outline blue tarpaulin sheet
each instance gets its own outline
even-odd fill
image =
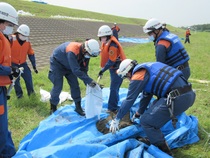
[[[152,42],[147,38],[141,38],[127,37],[123,36],[119,38],[119,42],[124,43],[124,42],[131,43],[145,43]]]
[[[32,0],[30,1],[43,4],[47,4],[47,3],[41,0]]]
[[[138,123],[126,127],[122,129],[115,134],[110,133],[104,134],[98,131],[96,124],[98,120],[98,116],[87,119],[77,114],[74,110],[75,107],[73,103],[72,105],[66,105],[61,107],[53,114],[44,120],[40,122],[39,126],[24,137],[20,143],[19,148],[16,154],[13,158],[65,158],[69,157],[74,158],[104,158],[108,157],[129,158],[156,158],[161,157],[168,158],[172,157],[152,145],[149,146],[135,139],[138,136],[145,136],[145,134]],[[173,128],[171,121],[161,128],[171,149],[181,147],[188,144],[192,144],[199,141],[198,135],[198,119],[194,116],[187,116],[184,112],[176,118],[178,118],[177,129]],[[109,93],[109,88],[103,88],[103,107],[100,116],[101,119],[107,118],[109,114],[106,112]],[[127,88],[120,88],[120,99],[119,106],[125,98],[127,93]],[[133,113],[138,107],[140,98],[138,98],[130,111],[130,117]],[[84,109],[85,97],[82,100],[82,105]]]

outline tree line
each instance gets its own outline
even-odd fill
[[[190,29],[194,31],[198,31],[205,32],[203,31],[210,32],[210,24],[199,24],[201,25],[196,25],[190,26]],[[180,27],[183,29],[187,29],[187,27]]]

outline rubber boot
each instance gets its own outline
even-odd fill
[[[51,104],[50,113],[50,114],[54,113],[57,109],[57,105]]]
[[[167,143],[168,142],[162,142],[164,143],[160,143],[156,145],[159,149],[171,156],[173,156],[173,155]]]
[[[79,115],[84,116],[85,116],[85,112],[83,110],[81,106],[81,101],[77,102],[75,102],[75,107],[76,105],[75,112],[77,112]]]

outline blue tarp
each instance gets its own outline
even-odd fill
[[[124,43],[122,42],[135,43],[145,43],[152,42],[147,38],[141,38],[127,37],[123,36],[119,38],[119,42]]]
[[[63,158],[69,157],[76,158],[104,158],[108,157],[129,158],[156,158],[160,157],[169,158],[171,157],[152,145],[148,146],[145,144],[136,140],[135,136],[145,136],[145,134],[138,123],[124,128],[115,134],[110,133],[104,134],[98,131],[96,125],[98,118],[97,116],[93,118],[87,119],[77,114],[74,110],[74,104],[70,105],[66,105],[61,107],[53,114],[44,120],[40,122],[39,126],[24,137],[20,144],[19,148],[16,155],[13,158]],[[199,141],[198,135],[198,121],[196,117],[192,116],[188,116],[184,113],[178,116],[177,128],[174,129],[170,120],[162,129],[162,130],[171,149],[181,147],[188,144],[192,144]],[[99,118],[104,119],[110,114],[106,113],[109,92],[109,88],[103,88],[103,108]],[[120,104],[125,99],[127,92],[127,88],[120,88]],[[140,97],[138,98],[130,111],[131,116],[138,106]],[[84,108],[85,99],[84,97],[82,100],[82,105]]]
[[[30,1],[43,4],[47,4],[47,3],[41,0],[32,0]]]

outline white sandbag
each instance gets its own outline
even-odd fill
[[[44,102],[48,102],[51,96],[50,93],[45,90],[44,91],[41,87],[40,89],[40,93],[41,97],[40,101]]]
[[[91,118],[95,116],[98,116],[98,119],[100,119],[100,115],[102,108],[103,103],[102,90],[99,86],[98,84],[93,88],[88,85],[87,85],[86,89],[85,106],[85,110],[86,118]]]
[[[65,101],[68,100],[73,100],[71,96],[68,92],[61,92],[59,96],[60,99],[59,104],[60,104]]]
[[[40,101],[44,102],[48,102],[49,101],[51,96],[50,94],[51,93],[47,91],[42,89],[41,87],[40,89],[40,93],[41,97]],[[65,101],[68,100],[73,100],[71,96],[68,92],[61,92],[59,96],[60,102],[59,100],[59,104],[60,104]]]

